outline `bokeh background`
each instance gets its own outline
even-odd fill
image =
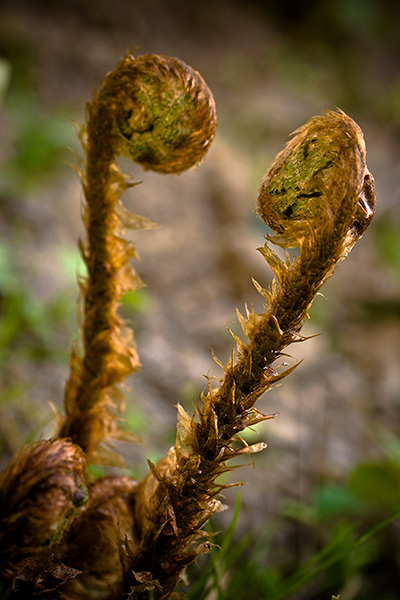
[[[135,478],[146,474],[146,456],[156,461],[173,444],[177,401],[189,411],[206,383],[205,376],[222,374],[211,358],[211,347],[222,361],[228,360],[232,339],[225,326],[237,329],[235,309],[253,303],[258,311],[262,305],[250,277],[267,286],[272,274],[257,250],[267,230],[253,212],[261,178],[290,133],[316,113],[339,107],[356,120],[365,132],[369,167],[376,179],[378,210],[373,224],[313,304],[304,333],[321,335],[293,348],[289,362],[304,358],[300,367],[259,402],[261,411],[280,414],[246,436],[249,442],[266,440],[270,447],[254,459],[256,469],[243,469],[236,476],[249,484],[240,490],[242,503],[235,533],[237,544],[226,544],[223,559],[214,559],[221,574],[221,595],[206,596],[231,599],[327,598],[340,593],[341,600],[393,600],[400,597],[400,526],[393,516],[400,507],[400,197],[400,3],[388,0],[259,1],[99,0],[1,0],[0,17],[0,443],[1,467],[21,444],[55,434],[54,408],[61,410],[71,344],[78,334],[76,275],[83,272],[76,241],[82,234],[80,185],[72,167],[80,151],[72,123],[84,121],[85,102],[120,57],[135,46],[137,53],[159,53],[177,56],[201,72],[214,93],[220,118],[216,139],[203,165],[176,178],[154,175],[122,161],[122,167],[142,183],[124,196],[125,206],[162,224],[160,230],[137,232],[136,241],[141,260],[134,265],[148,286],[124,298],[122,310],[134,327],[143,370],[132,378],[127,396],[126,424],[143,442],[120,448]],[[223,531],[231,520],[237,491],[231,489],[224,500],[229,507],[213,525]],[[199,579],[202,571],[196,566],[191,579]],[[319,551],[314,563],[299,571]],[[200,589],[191,598],[206,597]]]

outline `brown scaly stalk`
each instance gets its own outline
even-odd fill
[[[255,402],[271,385],[291,372],[294,366],[280,373],[273,366],[289,344],[304,340],[300,332],[310,306],[322,285],[333,273],[336,264],[346,256],[368,226],[375,212],[374,180],[367,168],[365,145],[361,130],[353,120],[342,112],[328,112],[321,116],[315,117],[294,133],[294,137],[277,157],[262,181],[258,202],[258,212],[276,234],[268,240],[284,247],[300,247],[299,256],[282,261],[266,243],[260,250],[277,277],[268,291],[255,282],[256,287],[266,300],[265,313],[259,314],[246,309],[246,316],[237,313],[248,343],[234,336],[237,342],[237,361],[232,358],[226,366],[216,359],[225,372],[218,389],[209,388],[202,398],[203,404],[191,418],[179,405],[176,445],[157,466],[150,464],[151,472],[139,486],[136,496],[135,516],[140,529],[139,542],[131,550],[131,561],[127,564],[125,590],[131,599],[147,598],[145,591],[153,586],[155,597],[164,600],[169,597],[187,565],[210,548],[210,544],[201,530],[202,526],[219,507],[216,497],[227,485],[217,483],[217,477],[230,469],[226,462],[231,458],[263,449],[263,444],[237,446],[240,431],[273,416],[260,413],[254,406]]]
[[[262,315],[246,309],[246,315],[237,314],[248,342],[234,336],[238,347],[226,366],[215,357],[224,372],[217,389],[210,384],[192,418],[179,405],[176,444],[162,461],[150,467],[150,474],[139,484],[126,477],[110,476],[88,484],[89,501],[82,513],[82,478],[86,462],[81,447],[92,462],[106,459],[102,443],[119,436],[116,420],[121,401],[118,385],[139,366],[133,340],[116,311],[122,292],[142,284],[128,262],[135,250],[122,238],[122,227],[152,227],[146,219],[129,214],[118,200],[130,183],[114,162],[121,151],[148,168],[164,173],[177,173],[196,164],[202,158],[214,135],[216,120],[213,98],[200,75],[176,59],[154,55],[138,57],[129,54],[116,65],[87,109],[87,123],[81,135],[87,163],[81,173],[86,199],[85,223],[88,239],[81,247],[88,270],[87,280],[81,284],[83,299],[82,355],[75,349],[65,395],[66,417],[60,429],[60,439],[42,443],[37,467],[47,464],[49,478],[62,459],[52,460],[60,447],[64,456],[74,456],[67,485],[62,478],[49,487],[36,485],[28,458],[32,449],[22,449],[3,474],[1,523],[11,528],[14,506],[21,506],[20,525],[27,525],[25,554],[14,558],[14,563],[30,565],[20,576],[9,567],[14,597],[23,597],[25,582],[33,594],[40,590],[43,597],[60,597],[66,600],[121,599],[169,598],[188,564],[212,546],[201,527],[221,506],[216,496],[228,485],[218,483],[218,477],[231,469],[229,459],[261,450],[266,444],[244,445],[239,434],[247,427],[272,417],[259,412],[253,404],[269,387],[294,369],[279,372],[275,364],[289,344],[303,340],[300,332],[310,304],[339,261],[344,258],[368,226],[376,209],[373,179],[366,166],[365,144],[360,128],[343,112],[330,112],[314,118],[298,130],[267,172],[260,189],[258,211],[275,235],[267,240],[283,247],[299,247],[299,255],[282,261],[266,243],[261,251],[277,277],[269,290],[254,282],[266,302]],[[23,481],[33,481],[32,489],[48,498],[47,513],[35,502],[33,523],[24,513],[26,496],[11,494],[12,487]],[[15,541],[15,532],[0,539],[0,552],[5,557]],[[34,534],[38,523],[52,532],[43,539]],[[50,511],[53,498],[63,498],[57,514]],[[38,551],[28,543],[37,539]]]
[[[75,350],[71,360],[71,373],[65,390],[65,406],[67,417],[60,430],[60,436],[70,438],[84,450],[89,459],[100,460],[106,451],[98,445],[105,440],[122,436],[115,423],[121,397],[118,385],[129,375],[140,367],[131,331],[127,329],[117,311],[121,295],[126,291],[140,288],[142,284],[128,261],[135,255],[135,248],[122,237],[122,228],[146,228],[154,226],[148,219],[132,215],[122,207],[119,200],[122,192],[131,185],[128,178],[121,173],[114,160],[120,154],[128,155],[146,168],[163,173],[179,173],[196,164],[204,155],[214,136],[216,121],[215,107],[212,96],[199,74],[177,59],[153,55],[135,57],[128,53],[106,77],[99,92],[87,106],[87,123],[80,134],[86,157],[85,167],[81,174],[86,199],[84,220],[87,232],[87,243],[80,248],[88,270],[87,280],[81,284],[83,300],[82,358]]]

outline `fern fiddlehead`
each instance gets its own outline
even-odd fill
[[[153,228],[154,222],[125,210],[120,201],[121,194],[133,184],[116,164],[117,155],[124,154],[148,169],[164,173],[179,173],[197,164],[205,155],[214,136],[216,125],[216,111],[212,95],[200,74],[178,59],[157,55],[136,56],[129,52],[106,77],[99,91],[87,105],[87,121],[79,133],[86,159],[79,170],[85,197],[83,218],[88,238],[79,244],[87,269],[87,277],[80,281],[82,300],[82,348],[73,348],[64,401],[66,415],[60,425],[59,438],[21,449],[1,476],[0,539],[0,589],[10,590],[14,598],[27,597],[36,592],[54,598],[55,589],[63,585],[62,596],[74,598],[106,597],[120,588],[122,580],[121,555],[125,540],[134,540],[133,503],[132,497],[137,483],[125,477],[109,477],[87,484],[85,470],[88,462],[116,462],[118,457],[101,444],[123,435],[115,423],[123,399],[118,385],[140,366],[132,334],[116,311],[123,292],[139,288],[142,284],[129,261],[136,255],[134,246],[124,239],[123,229]],[[75,579],[83,569],[82,578]]]
[[[88,273],[86,281],[81,283],[83,302],[82,358],[76,350],[72,356],[70,377],[66,387],[65,402],[67,416],[61,428],[60,436],[69,438],[82,447],[89,458],[99,460],[99,444],[105,440],[119,436],[115,423],[115,414],[120,402],[119,384],[140,366],[131,333],[125,326],[117,311],[121,295],[126,291],[139,288],[142,284],[129,261],[135,254],[135,248],[123,238],[122,227],[140,228],[153,226],[149,220],[128,214],[119,201],[122,192],[132,185],[122,173],[114,161],[120,153],[130,157],[145,168],[164,173],[179,173],[195,165],[205,154],[214,136],[216,124],[216,115],[213,97],[199,74],[178,59],[156,55],[134,56],[128,53],[106,77],[99,91],[87,106],[87,123],[80,134],[86,157],[85,167],[81,174],[86,199],[84,219],[87,231],[87,243],[80,246]]]
[[[82,350],[74,349],[65,394],[65,418],[58,433],[60,438],[20,451],[1,477],[3,499],[12,507],[0,515],[13,537],[12,503],[24,503],[26,498],[13,495],[10,482],[30,479],[35,490],[49,500],[47,521],[51,532],[26,518],[24,522],[41,550],[21,557],[30,570],[20,581],[50,585],[45,577],[58,575],[63,600],[117,599],[146,600],[150,595],[165,600],[170,596],[186,567],[212,545],[201,527],[219,508],[218,494],[231,484],[218,483],[218,476],[234,468],[228,465],[229,459],[261,450],[266,444],[242,445],[238,434],[247,427],[273,417],[257,410],[254,403],[275,382],[289,374],[294,367],[279,373],[274,364],[289,344],[303,340],[301,329],[316,293],[367,228],[375,212],[374,180],[367,168],[365,146],[361,130],[351,118],[339,111],[313,118],[298,130],[276,159],[261,183],[257,209],[274,234],[260,250],[277,277],[269,290],[254,282],[266,302],[263,314],[248,310],[238,317],[247,341],[235,336],[236,348],[226,366],[214,356],[223,373],[218,387],[209,385],[192,417],[179,404],[176,442],[162,461],[150,467],[149,475],[138,484],[126,477],[109,476],[89,484],[89,506],[76,518],[86,497],[83,484],[86,461],[109,460],[102,443],[121,435],[115,421],[122,399],[118,385],[140,366],[133,338],[117,311],[122,293],[143,285],[130,263],[136,249],[123,238],[122,229],[154,226],[146,219],[126,212],[119,198],[132,183],[117,167],[116,158],[121,153],[160,173],[178,173],[196,164],[205,154],[215,134],[216,118],[213,97],[199,74],[177,59],[156,55],[134,56],[128,53],[107,76],[87,108],[87,122],[80,134],[87,161],[80,172],[85,195],[84,220],[88,239],[80,245],[89,275],[82,283]],[[51,499],[30,470],[39,455],[38,470],[48,461],[48,480],[61,502],[52,514]],[[299,247],[299,254],[284,261],[270,248],[268,241],[285,248]],[[50,538],[50,551],[44,555],[41,547]],[[39,593],[52,595],[54,589],[40,587]],[[2,536],[0,550],[7,547]],[[52,477],[58,468],[61,478]]]
[[[365,145],[361,130],[353,120],[342,112],[328,112],[322,116],[313,118],[296,132],[293,138],[278,156],[264,178],[259,193],[258,212],[276,234],[268,239],[284,247],[300,247],[299,256],[282,261],[267,243],[260,250],[277,277],[269,290],[254,282],[266,301],[265,312],[260,315],[248,310],[245,316],[237,313],[248,343],[235,336],[237,344],[237,361],[232,357],[226,366],[216,359],[225,372],[218,389],[213,389],[210,382],[208,392],[202,396],[203,404],[191,418],[179,405],[176,445],[157,466],[151,465],[151,472],[138,488],[136,504],[136,520],[141,526],[140,543],[135,547],[133,564],[140,573],[147,570],[147,580],[136,576],[134,570],[127,578],[126,592],[130,592],[130,598],[141,598],[146,585],[153,588],[157,598],[168,599],[187,564],[211,547],[201,530],[202,525],[220,507],[216,497],[226,486],[217,482],[217,477],[230,469],[226,462],[233,457],[259,451],[265,446],[261,443],[250,447],[235,444],[241,431],[247,427],[272,417],[261,413],[254,407],[256,400],[274,383],[292,371],[294,366],[279,374],[273,365],[289,344],[303,340],[300,332],[309,307],[323,283],[331,276],[337,263],[345,257],[369,224],[375,212],[375,196],[373,178],[366,166]]]
[[[131,185],[115,164],[116,155],[123,154],[149,169],[162,173],[179,173],[195,165],[204,157],[214,136],[216,125],[216,112],[213,97],[201,76],[179,59],[156,55],[134,56],[128,53],[105,78],[98,93],[87,107],[87,122],[82,131],[81,137],[86,156],[86,164],[81,174],[86,200],[84,218],[88,241],[80,246],[88,271],[87,280],[81,284],[83,299],[82,357],[75,351],[72,356],[70,377],[67,383],[65,395],[66,418],[60,430],[60,436],[70,438],[83,449],[91,462],[108,458],[102,443],[122,435],[116,425],[115,415],[119,401],[118,384],[140,366],[132,335],[116,312],[122,293],[143,285],[128,261],[135,255],[134,247],[124,240],[121,233],[122,227],[139,228],[154,226],[148,219],[130,214],[119,202],[122,192]],[[108,597],[111,589],[116,597],[122,592],[123,568],[130,564],[128,545],[134,545],[139,534],[133,507],[136,502],[136,483],[125,477],[108,477],[89,485],[90,505],[80,520],[72,524],[61,551],[64,562],[83,572],[81,576],[67,582],[63,590],[63,598]]]
[[[13,457],[7,467],[0,476],[0,591],[9,589],[18,592],[22,587],[21,597],[30,597],[30,592],[44,593],[47,586],[53,587],[78,574],[77,570],[64,566],[55,556],[55,549],[73,520],[78,517],[85,508],[88,498],[85,477],[87,461],[81,449],[66,439],[38,441],[30,446],[22,446]]]

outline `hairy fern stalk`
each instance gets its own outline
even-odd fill
[[[123,293],[143,285],[129,261],[136,256],[134,245],[124,238],[124,230],[155,227],[147,218],[129,213],[119,199],[132,182],[116,165],[116,157],[123,153],[147,168],[164,174],[181,172],[194,166],[204,157],[216,132],[216,111],[212,94],[199,74],[178,59],[156,55],[134,56],[131,52],[117,63],[87,107],[87,120],[80,133],[85,159],[79,169],[85,196],[84,217],[87,238],[79,244],[89,274],[80,283],[82,302],[82,335],[71,356],[70,373],[65,390],[65,416],[61,417],[58,435],[53,439],[21,448],[1,476],[0,573],[3,587],[12,598],[41,596],[68,600],[169,598],[189,564],[212,547],[203,526],[220,507],[219,493],[231,484],[219,484],[219,476],[231,469],[229,459],[263,450],[265,444],[245,445],[239,435],[245,428],[270,418],[254,408],[257,400],[274,383],[289,374],[295,367],[279,372],[273,367],[288,345],[305,339],[300,333],[309,308],[318,291],[368,227],[375,212],[374,180],[366,165],[366,152],[362,131],[346,113],[329,111],[300,127],[271,166],[261,183],[257,210],[273,233],[260,251],[276,276],[269,290],[253,281],[265,301],[263,313],[247,310],[237,315],[247,342],[234,335],[236,346],[227,365],[214,356],[223,373],[216,388],[209,382],[192,416],[178,404],[176,443],[158,464],[149,463],[149,474],[140,482],[114,475],[93,481],[86,471],[87,463],[118,464],[118,457],[110,450],[110,442],[125,436],[117,425],[123,406],[121,383],[140,366],[133,335],[116,310]],[[283,260],[272,250],[271,243],[284,248],[299,248],[297,255]]]

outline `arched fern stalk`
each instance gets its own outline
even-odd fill
[[[262,181],[258,201],[258,212],[274,233],[260,250],[277,277],[268,290],[253,282],[266,301],[261,315],[249,310],[237,315],[247,341],[234,337],[236,346],[227,365],[214,356],[222,371],[219,386],[213,387],[210,380],[192,416],[179,405],[176,443],[156,466],[149,461],[149,474],[140,482],[112,475],[93,481],[86,471],[87,462],[117,463],[118,458],[106,444],[125,435],[117,426],[124,401],[119,384],[140,366],[132,334],[116,311],[122,294],[142,284],[130,263],[136,248],[123,237],[124,229],[151,228],[155,224],[144,217],[131,214],[121,205],[120,196],[133,182],[119,170],[115,160],[121,152],[149,169],[164,173],[178,173],[197,164],[204,157],[215,134],[216,114],[213,96],[201,76],[178,59],[155,55],[135,56],[131,53],[119,61],[87,107],[87,121],[79,134],[86,157],[79,169],[85,196],[84,217],[87,238],[79,244],[89,274],[80,284],[82,299],[82,340],[73,350],[65,395],[65,408],[57,438],[20,449],[1,476],[0,570],[3,587],[11,598],[43,597],[69,600],[169,598],[189,564],[212,547],[203,526],[220,507],[219,493],[231,484],[219,484],[218,477],[235,467],[229,467],[229,459],[263,450],[266,444],[244,445],[239,435],[245,428],[273,417],[255,409],[256,400],[274,383],[289,374],[295,367],[279,373],[273,367],[288,345],[303,340],[301,329],[316,293],[367,228],[375,212],[374,180],[367,168],[364,138],[358,125],[343,112],[327,112],[302,126],[275,160]],[[300,248],[297,256],[282,261],[269,244]]]

